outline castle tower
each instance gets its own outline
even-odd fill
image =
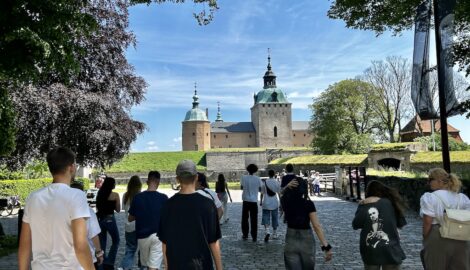
[[[221,113],[220,106],[220,102],[218,102],[218,108],[217,117],[215,121],[216,122],[223,122],[223,119]]]
[[[195,87],[193,99],[193,105],[192,109],[187,112],[184,120],[182,123],[182,151],[204,151],[210,149],[210,123],[205,112],[199,108],[199,98],[197,95],[197,87],[195,82]]]
[[[256,142],[258,147],[266,147],[270,148],[285,147],[290,147],[293,145],[292,140],[292,125],[291,106],[281,89],[277,88],[276,81],[276,76],[272,70],[270,53],[268,48],[268,61],[267,70],[263,78],[264,82],[264,86],[263,89],[254,95],[254,104],[251,110],[251,117],[253,125],[256,131]]]

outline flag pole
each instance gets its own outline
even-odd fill
[[[441,62],[441,53],[443,53],[442,49],[440,27],[439,9],[439,5],[438,0],[433,0],[434,8],[435,29],[436,51],[437,56],[438,86],[439,99],[440,117],[440,124],[442,152],[443,168],[449,173],[451,172],[449,146],[448,139],[447,116],[446,102],[445,83],[445,63]]]

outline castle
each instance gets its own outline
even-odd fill
[[[216,121],[211,123],[208,119],[208,113],[199,108],[199,100],[196,89],[193,98],[192,109],[188,111],[182,125],[182,147],[183,151],[190,151],[207,150],[217,148],[247,148],[256,147],[271,148],[294,147],[305,147],[309,146],[312,139],[309,129],[309,121],[292,121],[292,103],[288,102],[285,94],[276,86],[276,77],[272,69],[270,56],[268,56],[268,61],[267,70],[264,76],[264,85],[263,89],[254,95],[254,103],[251,109],[251,122],[224,122],[222,118],[219,105]]]

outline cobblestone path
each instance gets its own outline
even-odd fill
[[[267,269],[271,270],[284,269],[283,254],[284,235],[286,228],[282,221],[278,230],[280,237],[267,243],[263,242],[264,230],[260,224],[258,232],[258,242],[254,243],[250,240],[242,241],[240,225],[241,215],[241,191],[233,191],[232,196],[235,202],[229,205],[230,221],[221,227],[223,236],[221,242],[224,269],[233,270]],[[317,239],[316,254],[316,269],[363,269],[362,263],[359,252],[359,231],[352,230],[351,223],[358,204],[326,196],[313,199],[316,205],[319,217],[327,238],[333,247],[334,256],[332,261],[325,263]],[[422,269],[419,257],[419,252],[421,248],[421,219],[414,214],[407,217],[408,224],[401,233],[402,239],[402,245],[408,258],[402,264],[402,269]],[[117,217],[121,235],[121,240],[116,265],[118,267],[124,252],[125,241],[123,228],[124,218],[124,213],[119,213]],[[0,259],[0,269],[4,270],[17,269],[16,253]],[[16,234],[17,230],[16,225],[17,217],[0,219],[7,234]],[[172,191],[163,191],[171,197]],[[261,209],[259,215],[259,222],[261,222]]]

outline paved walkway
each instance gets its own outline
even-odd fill
[[[284,269],[283,254],[284,235],[286,228],[282,223],[279,228],[280,236],[277,240],[272,240],[267,243],[262,242],[263,230],[259,225],[258,242],[246,241],[241,240],[240,222],[241,218],[241,191],[232,191],[233,203],[229,205],[230,219],[227,224],[222,225],[222,232],[223,236],[221,243],[224,269],[231,270],[270,269],[268,270]],[[316,259],[317,269],[363,269],[362,263],[359,252],[359,231],[352,230],[351,223],[358,204],[331,197],[326,197],[314,198],[320,220],[328,240],[333,247],[334,255],[333,260],[327,263],[323,261],[323,255],[317,242],[317,254]],[[402,264],[402,269],[422,269],[419,258],[419,251],[421,247],[421,221],[416,215],[411,215],[407,218],[408,224],[402,232],[402,245],[408,258]],[[17,269],[16,254],[0,258],[0,269],[4,270]],[[124,214],[120,213],[117,217],[121,235],[121,242],[117,259],[118,266],[124,253],[124,247],[125,243],[123,230]],[[6,233],[11,234],[17,233],[16,225],[17,217],[0,219],[5,229]],[[174,192],[166,189],[164,192],[171,196]]]

